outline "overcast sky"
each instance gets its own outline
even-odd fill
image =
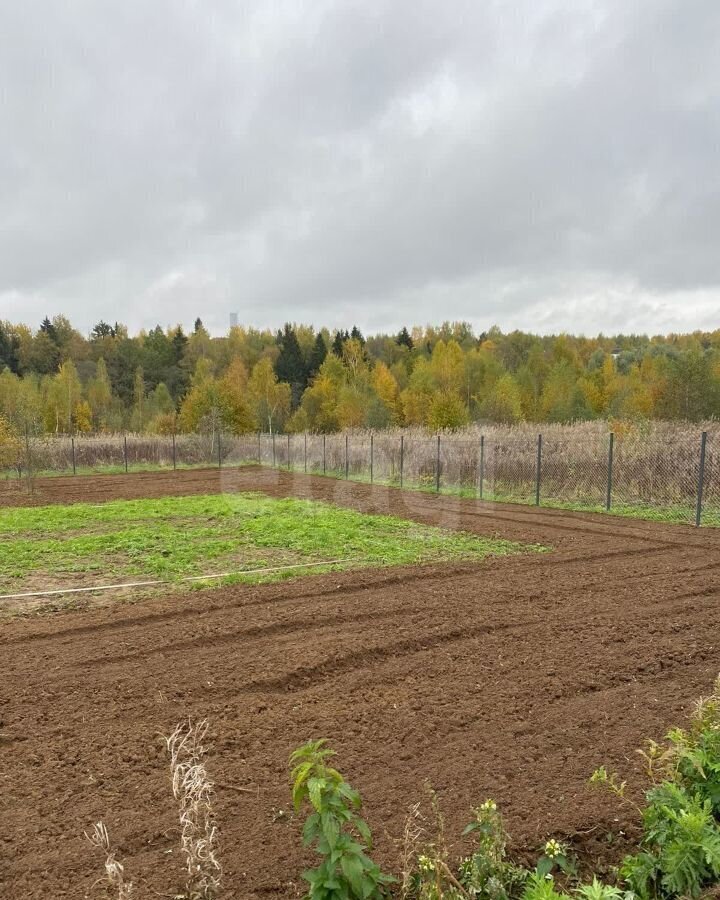
[[[214,333],[226,331],[231,311],[242,323],[276,327],[287,320],[379,330],[451,319],[543,332],[677,331],[720,327],[720,2],[716,0],[296,0],[24,0],[0,4],[0,317],[37,326],[45,314],[65,313],[84,332],[100,319],[125,321],[132,329],[203,320]]]

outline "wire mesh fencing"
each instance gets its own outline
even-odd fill
[[[150,435],[134,434],[23,435],[16,459],[0,471],[7,489],[14,485],[19,490],[37,476],[254,465],[433,492],[449,492],[485,500],[616,512],[680,522],[720,525],[720,428],[713,422],[701,432],[688,426],[624,429],[615,434],[595,425],[551,426],[539,433],[528,427],[475,429],[432,435],[420,429],[398,429],[379,432],[360,431],[328,434],[229,434],[216,430],[193,434]]]
[[[540,481],[541,497],[556,498],[559,502],[589,507],[597,507],[606,504],[609,470],[610,439],[607,435],[574,440],[566,436],[543,435],[540,451],[541,477]]]
[[[707,439],[706,448],[702,518],[704,524],[720,526],[720,439],[711,440]]]

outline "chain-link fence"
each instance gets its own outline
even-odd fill
[[[714,425],[703,431],[682,427],[657,428],[648,433],[630,429],[616,434],[581,425],[549,428],[540,435],[528,428],[498,428],[432,435],[417,429],[326,434],[257,434],[231,435],[215,431],[201,434],[153,435],[84,435],[70,436],[24,435],[13,465],[0,470],[6,489],[24,490],[38,475],[83,474],[257,464],[295,471],[437,492],[455,493],[487,500],[617,512],[683,522],[720,525],[720,430]]]

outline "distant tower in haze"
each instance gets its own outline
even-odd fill
[[[230,312],[229,318],[230,328],[237,327],[238,323],[238,312]]]

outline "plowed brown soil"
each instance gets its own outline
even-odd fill
[[[587,787],[587,776],[600,763],[641,780],[636,748],[683,718],[695,697],[709,689],[720,665],[720,533],[593,516],[478,503],[262,470],[247,469],[37,481],[34,503],[254,489],[277,495],[307,496],[463,529],[551,545],[555,552],[468,564],[302,578],[283,584],[218,588],[129,605],[5,622],[0,635],[0,898],[29,900],[106,896],[100,864],[81,834],[101,817],[108,823],[128,875],[141,882],[138,897],[172,894],[182,879],[175,818],[161,737],[186,716],[209,718],[213,742],[209,766],[216,780],[228,899],[298,897],[302,866],[313,860],[299,850],[300,823],[278,811],[288,811],[287,759],[291,749],[310,737],[326,736],[339,753],[339,766],[363,795],[380,862],[397,871],[404,817],[429,780],[440,795],[454,854],[463,852],[457,837],[473,805],[492,795],[502,806],[516,847],[529,851],[552,833],[569,836],[583,853],[591,849],[610,861],[622,851],[622,832],[634,829],[633,815]],[[18,491],[4,490],[0,503],[27,502]]]

